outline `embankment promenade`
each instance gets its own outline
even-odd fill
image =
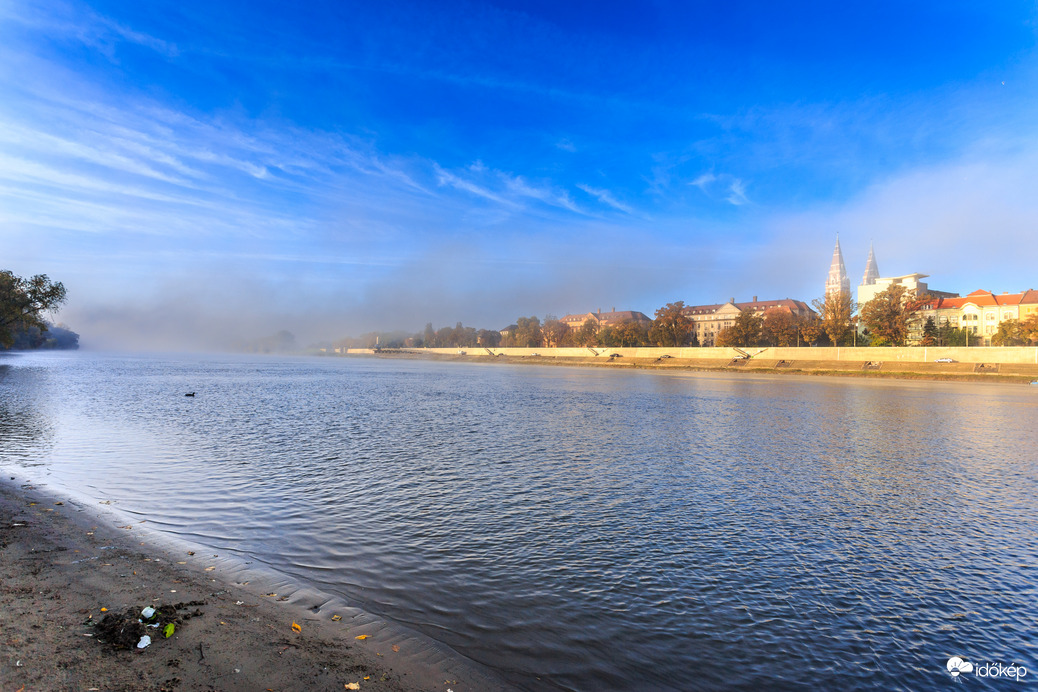
[[[656,368],[672,370],[692,370],[821,375],[831,375],[919,379],[1029,383],[1038,380],[1038,347],[748,347],[744,348],[716,347],[693,347],[677,348],[655,347],[621,348],[592,347],[572,348],[475,348],[349,349],[345,355],[373,355],[388,357],[430,358],[482,362],[499,362],[625,368]]]

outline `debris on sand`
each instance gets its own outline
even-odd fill
[[[132,606],[119,613],[108,612],[95,626],[97,640],[113,649],[126,649],[145,648],[139,644],[146,640],[150,643],[149,629],[160,629],[171,634],[176,625],[181,625],[188,620],[204,614],[197,606],[205,605],[205,601],[193,601],[143,608]]]

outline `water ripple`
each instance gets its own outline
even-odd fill
[[[37,465],[48,478],[118,505],[167,533],[255,560],[303,584],[420,630],[498,671],[521,687],[573,689],[938,689],[950,682],[943,665],[950,655],[1035,664],[1038,430],[1033,392],[1002,387],[756,378],[328,359],[162,358],[40,354],[0,365],[0,464],[14,469]]]

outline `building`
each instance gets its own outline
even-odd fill
[[[1008,320],[1024,320],[1028,315],[1038,312],[1038,291],[1030,290],[1015,294],[1004,293],[995,295],[991,291],[977,290],[964,297],[935,297],[933,301],[923,305],[918,314],[917,323],[924,324],[928,318],[933,318],[937,327],[948,326],[955,328],[965,328],[972,335],[980,339],[983,345],[991,345],[991,337],[997,332],[999,323]],[[911,336],[919,337],[918,333]]]
[[[899,285],[906,289],[905,297],[916,297],[928,295],[941,298],[949,298],[958,297],[958,293],[931,290],[926,283],[919,279],[928,278],[928,274],[915,273],[896,277],[876,277],[872,283],[867,285],[864,284],[858,287],[858,301],[859,307],[870,301],[878,295],[892,286]]]
[[[631,321],[649,326],[653,320],[643,313],[636,311],[618,311],[614,308],[609,313],[601,311],[567,315],[559,320],[572,330],[578,331],[589,318],[599,328],[615,326],[620,323]]]
[[[715,346],[717,336],[724,328],[732,326],[737,316],[744,311],[749,310],[757,315],[763,316],[765,312],[775,309],[788,310],[793,316],[802,317],[815,313],[805,302],[789,299],[759,301],[755,295],[751,302],[736,303],[733,297],[729,302],[723,304],[688,306],[682,312],[691,319],[696,337],[701,346]]]
[[[1020,305],[1020,315],[1019,319],[1023,321],[1027,319],[1033,314],[1038,314],[1038,291],[1033,289],[1029,289],[1022,294]]]
[[[880,277],[873,246],[871,244],[862,283],[858,288],[857,300],[859,307],[872,300],[880,293],[895,285],[903,286],[906,290],[905,296],[911,298],[929,295],[940,298],[951,298],[958,297],[957,293],[933,290],[929,288],[927,283],[920,281],[930,275],[917,273],[893,277]]]

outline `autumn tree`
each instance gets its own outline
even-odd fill
[[[47,331],[48,323],[43,319],[43,315],[64,303],[66,299],[66,290],[61,282],[51,282],[47,275],[36,275],[28,279],[21,278],[6,270],[0,270],[0,346],[7,348],[12,345],[15,331],[36,328],[42,333]]]
[[[762,342],[768,345],[783,347],[796,346],[798,325],[796,316],[787,308],[771,308],[764,313],[761,332]]]
[[[614,326],[612,330],[612,336],[614,344],[621,347],[631,347],[644,345],[647,341],[648,337],[648,332],[647,327],[638,321],[634,320],[623,320]]]
[[[589,316],[575,334],[574,340],[577,346],[592,346],[598,343],[597,339],[599,328],[598,323]]]
[[[518,318],[516,331],[514,335],[515,345],[521,347],[538,347],[542,345],[543,337],[540,320],[535,316]]]
[[[654,319],[647,336],[649,342],[658,346],[670,346],[677,347],[684,346],[689,343],[692,330],[692,321],[684,312],[685,307],[683,301],[677,301],[666,305],[656,310]]]
[[[763,318],[749,310],[743,310],[736,317],[732,325],[721,330],[716,339],[716,346],[751,346],[760,344],[763,322]]]
[[[814,345],[825,335],[824,325],[817,315],[811,314],[800,319],[798,325],[800,337],[805,344]]]
[[[1013,319],[1008,319],[999,323],[996,333],[992,336],[991,341],[992,345],[999,346],[1011,346],[1024,345],[1027,339],[1024,333],[1023,325],[1019,320]]]
[[[493,348],[499,346],[503,337],[500,332],[496,330],[481,329],[477,333],[477,341],[478,345],[488,348]]]
[[[829,338],[833,345],[839,345],[851,332],[851,319],[856,307],[850,293],[841,291],[831,291],[822,298],[813,300],[813,305],[818,313],[823,331]]]
[[[545,346],[550,347],[557,347],[561,345],[569,331],[569,327],[564,323],[559,320],[553,315],[546,315],[542,328],[543,341]]]
[[[914,296],[902,285],[891,285],[861,307],[861,318],[873,336],[873,345],[887,345],[904,346],[908,339],[913,319],[923,305],[933,301],[931,296]]]
[[[1038,312],[1029,315],[1021,322],[1022,334],[1025,339],[1030,343],[1034,344],[1038,343]]]

